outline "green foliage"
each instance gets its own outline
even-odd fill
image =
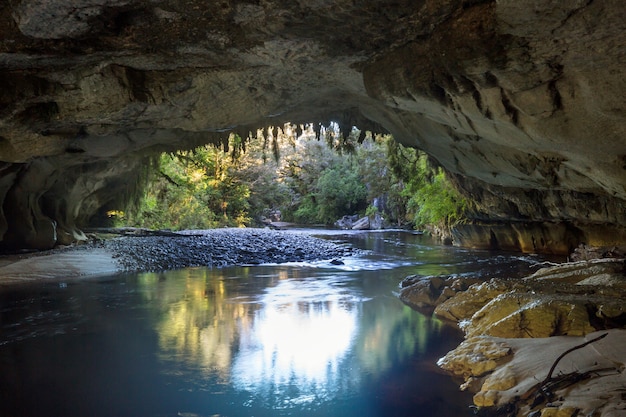
[[[332,224],[345,214],[349,214],[357,212],[367,206],[367,190],[354,165],[352,158],[342,158],[339,163],[324,170],[317,181],[317,187],[318,221],[327,224]]]
[[[367,186],[359,174],[359,163],[362,162],[352,150],[354,139],[339,140],[337,132],[326,132],[324,134],[325,141],[317,140],[312,136],[299,139],[295,151],[284,157],[284,163],[280,178],[291,188],[293,197],[290,205],[283,207],[283,214],[286,220],[302,223],[315,223],[332,224],[343,215],[352,214],[364,210],[367,205]]]
[[[406,205],[408,215],[412,217],[417,228],[432,225],[447,229],[464,219],[468,206],[467,202],[450,183],[443,168],[432,165],[425,153],[412,149],[405,148],[398,144],[394,143],[388,145],[390,166],[398,176],[406,182],[401,194],[407,198]]]
[[[374,217],[379,211],[377,207],[373,205],[369,205],[366,210],[365,213],[366,216],[370,218]]]
[[[286,218],[301,224],[314,224],[318,222],[318,206],[315,201],[314,196],[308,195],[303,197],[301,201],[297,205],[295,211],[286,213]]]
[[[467,207],[467,203],[450,184],[444,172],[441,168],[437,168],[431,180],[423,183],[409,201],[410,207],[415,208],[415,216],[416,224],[421,225],[437,225],[444,226],[448,228],[454,224],[462,220]]]
[[[344,215],[361,214],[372,216],[378,213],[389,222],[400,225],[413,224],[417,226],[434,225],[447,227],[463,219],[467,205],[447,179],[444,171],[432,165],[424,153],[397,144],[391,136],[374,135],[353,129],[345,138],[335,126],[318,132],[310,125],[307,133],[296,140],[295,130],[286,125],[284,129],[272,128],[263,137],[248,141],[235,134],[219,146],[203,146],[190,151],[180,151],[164,154],[151,165],[151,174],[140,203],[124,219],[127,225],[151,228],[187,229],[250,225],[272,212],[281,211],[283,220],[307,224],[331,224]]]
[[[247,214],[249,190],[246,184],[231,174],[236,168],[236,162],[217,147],[207,146],[188,151],[180,151],[168,154],[162,154],[158,164],[158,169],[154,169],[152,181],[145,190],[141,204],[129,217],[128,222],[136,226],[151,228],[166,228],[174,230],[212,228],[222,226],[242,226],[247,220]]]
[[[384,218],[401,226],[413,221],[407,217],[406,209],[407,197],[402,194],[404,187],[404,181],[390,168],[389,153],[389,146],[396,143],[390,135],[381,135],[373,136],[368,134],[357,151],[359,175],[367,186],[367,199],[370,205],[376,202],[376,208]]]

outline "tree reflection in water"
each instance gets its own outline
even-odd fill
[[[140,276],[143,292],[160,310],[156,324],[161,358],[169,372],[198,384],[209,383],[228,384],[238,391],[250,393],[250,406],[257,404],[274,409],[309,406],[353,394],[360,389],[364,378],[376,377],[401,360],[425,348],[429,335],[441,325],[401,305],[394,297],[379,297],[381,291],[388,291],[389,284],[380,284],[380,278],[367,280],[353,271],[325,270],[283,266],[279,267],[230,268],[222,270],[192,269],[168,272],[166,280],[162,274],[144,274]]]
[[[264,398],[273,398],[277,406],[286,406],[291,402],[301,403],[307,401],[321,400],[338,391],[343,377],[340,373],[340,363],[352,346],[357,327],[359,299],[334,286],[332,280],[308,280],[286,280],[273,287],[268,287],[265,293],[258,300],[260,309],[255,312],[253,328],[242,335],[237,356],[233,365],[233,382],[236,387],[252,391]]]

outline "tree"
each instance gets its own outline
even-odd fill
[[[435,226],[443,230],[448,230],[455,224],[463,220],[468,207],[468,203],[453,186],[448,179],[444,170],[438,166],[423,152],[414,149],[406,148],[394,142],[388,142],[389,164],[396,174],[405,184],[402,194],[408,199],[406,204],[408,215],[412,217],[417,227]]]
[[[195,149],[162,154],[155,167],[141,203],[128,217],[127,224],[145,227],[179,229],[253,225],[271,212],[281,212],[284,220],[308,224],[316,223],[331,224],[344,215],[379,213],[388,221],[400,224],[413,223],[420,228],[431,224],[446,229],[462,219],[467,205],[448,180],[444,171],[432,163],[423,152],[400,145],[389,135],[374,135],[370,132],[364,133],[355,128],[344,137],[336,125],[317,130],[315,125],[297,126],[286,125],[281,128],[273,128],[258,132],[256,141],[231,134],[226,143],[199,147]]]

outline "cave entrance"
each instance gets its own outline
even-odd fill
[[[441,169],[436,167],[423,152],[400,145],[391,135],[362,130],[355,126],[345,128],[336,123],[328,124],[310,123],[301,125],[291,124],[258,130],[245,136],[231,133],[215,143],[190,149],[161,153],[151,159],[138,195],[133,203],[124,207],[107,205],[91,220],[91,225],[124,226],[170,230],[262,226],[279,227],[292,224],[371,229],[393,226],[412,227],[435,221],[447,222],[448,218],[439,214],[452,207],[458,207],[461,199],[454,194]]]
[[[318,123],[300,124],[288,124],[261,129],[246,135],[231,133],[215,143],[196,147],[192,149],[161,153],[151,159],[139,197],[133,204],[124,208],[109,205],[91,222],[162,229],[201,229],[227,226],[232,227],[274,225],[286,223],[331,225],[344,216],[364,217],[366,213],[384,212],[392,222],[405,222],[404,215],[386,203],[393,184],[398,182],[387,162],[388,142],[393,140],[392,136],[363,131],[353,126],[348,130],[333,122],[326,126]],[[396,201],[400,196],[391,196]]]

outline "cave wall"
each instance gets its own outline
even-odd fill
[[[0,6],[0,235],[5,248],[42,248],[83,238],[80,228],[103,207],[112,207],[132,195],[150,154],[217,141],[232,131],[245,135],[256,128],[288,122],[338,122],[343,126],[374,127],[391,132],[402,143],[422,148],[450,172],[461,190],[476,203],[476,221],[457,234],[457,243],[490,245],[506,223],[509,231],[495,241],[511,241],[510,247],[543,251],[541,241],[568,248],[582,241],[600,244],[624,243],[626,186],[626,9],[620,0],[550,1],[533,0],[467,1],[456,0],[386,1],[247,1],[16,0]]]

